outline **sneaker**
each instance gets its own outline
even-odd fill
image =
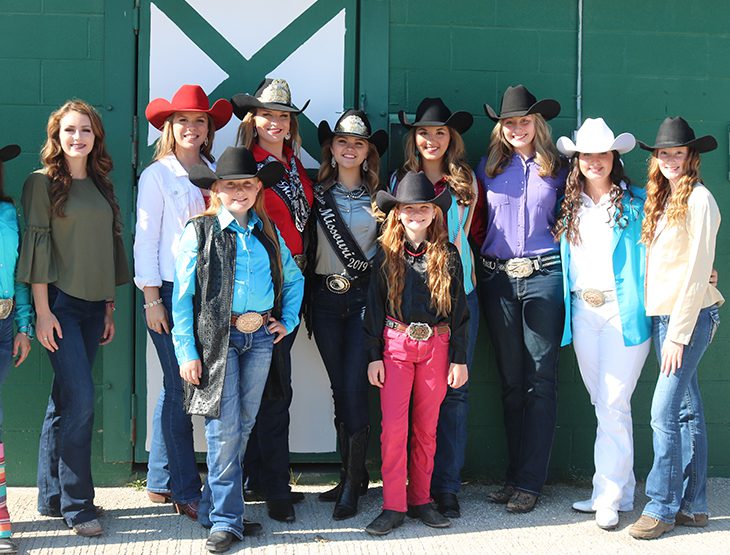
[[[493,503],[500,504],[507,504],[514,494],[516,490],[512,485],[505,484],[498,490],[491,492],[487,495],[487,500]]]
[[[636,539],[654,539],[658,538],[666,532],[668,532],[674,529],[674,523],[667,523],[647,515],[642,515],[629,529],[629,534]]]
[[[692,527],[706,527],[709,522],[709,515],[706,513],[697,513],[691,514],[680,511],[675,517],[675,525],[678,525]]]
[[[515,492],[508,502],[506,508],[507,511],[513,513],[524,513],[531,512],[534,508],[538,499],[538,495],[516,489]]]
[[[618,511],[611,508],[597,508],[595,515],[595,521],[598,527],[605,530],[613,530],[617,527],[619,520]]]
[[[92,519],[92,520],[76,524],[73,527],[73,531],[78,535],[85,537],[90,537],[99,536],[103,534],[103,529],[98,519]]]
[[[572,504],[572,509],[577,512],[591,514],[595,513],[597,511],[593,507],[593,500],[591,499],[581,501],[577,501]]]
[[[439,512],[432,503],[425,503],[427,504],[416,505],[412,505],[408,507],[407,515],[412,518],[418,519],[426,525],[433,528],[445,528],[451,526],[451,521]]]

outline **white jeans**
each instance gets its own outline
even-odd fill
[[[587,389],[597,417],[597,428],[594,456],[595,469],[592,498],[594,509],[607,508],[623,511],[633,510],[635,479],[633,471],[633,442],[631,408],[631,397],[650,348],[651,339],[637,346],[625,346],[617,302],[612,300],[599,307],[592,307],[582,300],[574,297],[572,301],[572,318],[573,342],[582,378]]]

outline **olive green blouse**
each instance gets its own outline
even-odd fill
[[[36,172],[29,175],[24,184],[21,200],[24,212],[26,226],[17,269],[17,277],[20,282],[53,284],[68,295],[89,301],[113,300],[116,286],[130,281],[126,256],[121,238],[113,234],[113,209],[97,188],[91,178],[73,179],[62,218],[52,214],[49,193],[50,181],[44,173]]]

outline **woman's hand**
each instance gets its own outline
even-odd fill
[[[41,345],[51,352],[54,352],[58,350],[58,346],[54,335],[54,331],[57,334],[59,339],[64,338],[60,324],[55,316],[51,311],[42,313],[38,312],[36,322],[36,335]]]
[[[277,334],[273,341],[274,344],[278,343],[284,337],[289,333],[281,322],[270,316],[267,327],[268,331],[272,334]]]
[[[448,386],[452,388],[457,389],[464,385],[468,379],[468,370],[466,364],[459,364],[451,363],[449,369],[447,381]]]
[[[385,373],[384,365],[382,360],[378,360],[369,363],[367,372],[368,376],[369,383],[374,386],[380,388],[384,387]]]
[[[104,324],[104,328],[102,336],[100,340],[100,345],[104,345],[108,344],[113,340],[115,333],[115,326],[113,318],[113,303],[107,303],[105,309]]]
[[[717,287],[719,279],[719,275],[717,270],[713,268],[710,277],[709,282],[711,286]]]
[[[668,377],[671,372],[673,375],[682,364],[682,360],[684,345],[667,339],[665,339],[662,347],[660,372],[664,374]]]
[[[170,328],[167,310],[165,308],[163,304],[158,304],[145,309],[146,324],[149,328],[159,334],[163,333],[168,334],[170,333]]]
[[[13,344],[12,357],[18,357],[15,362],[14,366],[17,367],[26,359],[31,349],[31,345],[30,338],[24,333],[19,332],[15,336]]]
[[[181,364],[179,372],[182,379],[191,384],[195,385],[199,385],[202,374],[202,365],[200,359],[195,359]]]

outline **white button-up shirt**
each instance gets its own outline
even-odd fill
[[[180,237],[187,221],[192,217],[205,211],[205,204],[201,190],[190,182],[187,173],[173,153],[147,166],[140,177],[138,186],[137,213],[134,247],[135,285],[141,289],[147,286],[161,286],[163,281],[173,282]]]
[[[579,209],[577,214],[579,218],[578,228],[580,239],[579,245],[570,244],[570,266],[569,271],[571,292],[590,288],[606,291],[615,290],[615,282],[612,258],[612,245],[615,208],[611,204],[609,193],[602,196],[598,203],[594,203],[588,195],[581,193],[582,205]]]

